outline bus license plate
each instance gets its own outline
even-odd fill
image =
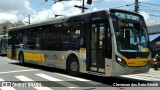
[[[137,70],[132,73],[137,74],[142,73],[142,71],[141,70]]]

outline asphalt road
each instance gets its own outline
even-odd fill
[[[160,82],[158,82],[156,81],[160,81],[160,78],[159,79],[158,75],[160,76],[160,71],[156,71],[150,70],[152,71],[147,74],[131,75],[124,75],[117,77],[102,77],[91,75],[85,74],[81,74],[81,76],[79,77],[73,77],[67,74],[65,70],[58,69],[47,67],[37,65],[29,64],[22,66],[16,61],[9,59],[8,58],[3,56],[4,57],[0,57],[0,90],[123,90],[145,90],[143,89],[150,90],[156,90],[160,89]],[[127,83],[131,85],[132,83],[136,85],[139,83],[143,86],[139,87],[118,87],[113,86],[113,84],[116,85],[123,84],[124,82],[127,86]],[[146,83],[157,84],[158,84],[159,87],[155,86],[144,86],[148,84]],[[12,85],[12,87],[8,87],[11,85]],[[154,73],[154,77],[150,77],[153,76]],[[1,86],[3,85],[4,87]]]

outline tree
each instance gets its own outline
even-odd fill
[[[8,24],[3,24],[3,28],[2,35],[8,34],[7,33],[7,28],[8,30],[7,25]]]

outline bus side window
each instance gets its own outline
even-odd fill
[[[38,27],[40,28],[37,28],[39,32],[37,32],[36,41],[36,50],[43,50],[44,49],[43,46],[44,48],[43,42],[44,44],[44,31],[43,33],[44,29],[43,27]]]
[[[22,48],[23,46],[23,33],[21,32],[17,32],[16,39],[16,47],[18,48]]]
[[[71,41],[70,39],[71,44],[71,48],[79,48],[80,42],[79,43],[80,39],[80,30],[71,30]]]
[[[62,48],[65,49],[69,49],[70,48],[69,37],[69,27],[63,27],[62,30]]]
[[[70,47],[73,49],[77,49],[81,47],[84,47],[84,44],[83,46],[84,42],[84,33],[83,35],[84,31],[83,32],[84,28],[83,26],[84,26],[82,21],[78,21],[80,22],[75,22],[75,23],[72,28],[70,32]]]
[[[32,30],[30,30],[27,35],[27,47],[30,49],[35,50],[36,48],[36,32]]]
[[[43,31],[45,32],[45,42],[44,46],[45,48],[43,49],[48,50],[53,50],[54,49],[54,45],[51,44],[55,41],[53,41],[53,37],[54,35],[53,34],[54,30],[52,26],[47,26],[49,27],[44,27]]]

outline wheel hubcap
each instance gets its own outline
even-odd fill
[[[71,70],[73,71],[77,71],[77,67],[78,69],[77,64],[76,62],[72,62],[71,65]]]
[[[20,63],[22,63],[22,58],[24,57],[20,56]]]

